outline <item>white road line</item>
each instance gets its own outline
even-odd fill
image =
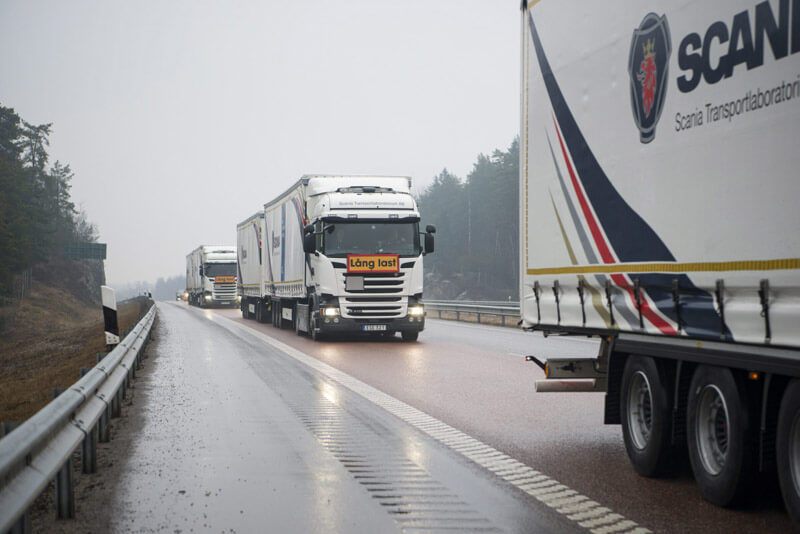
[[[227,327],[233,327],[256,337],[298,361],[312,368],[391,413],[426,434],[492,472],[499,477],[594,534],[653,534],[650,530],[646,529],[547,476],[517,461],[503,453],[427,414],[305,353],[254,329],[215,313],[211,319]],[[501,466],[514,465],[514,461],[521,467],[506,475],[500,474],[510,469]]]

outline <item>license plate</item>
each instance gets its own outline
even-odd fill
[[[364,324],[366,325],[362,325],[362,331],[386,331],[387,329],[387,325],[383,324]]]

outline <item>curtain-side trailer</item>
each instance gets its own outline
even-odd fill
[[[423,285],[423,254],[433,252],[435,229],[430,225],[423,234],[419,230],[420,216],[410,189],[410,179],[406,177],[305,175],[286,192],[264,206],[263,210],[237,225],[237,251],[240,276],[239,292],[243,317],[271,323],[277,327],[294,328],[298,334],[307,333],[315,340],[324,335],[338,333],[376,333],[391,335],[399,332],[404,340],[414,341],[424,328]]]
[[[796,522],[800,519],[800,216],[797,205],[800,194],[800,2],[793,0],[659,1],[602,3],[585,0],[523,1],[521,10],[520,271],[521,314],[524,328],[551,334],[595,335],[603,339],[598,357],[540,361],[546,376],[536,387],[548,391],[605,390],[605,423],[621,424],[627,452],[637,472],[651,477],[669,470],[685,450],[701,493],[707,500],[725,506],[745,502],[758,472],[777,471],[787,510]]]

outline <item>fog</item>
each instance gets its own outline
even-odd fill
[[[418,193],[445,167],[463,179],[479,154],[508,146],[519,130],[519,0],[296,1],[226,2],[16,1],[0,0],[0,102],[32,124],[53,122],[49,162],[69,163],[74,173],[72,198],[98,227],[101,241],[108,243],[107,276],[111,285],[184,273],[185,255],[200,244],[235,244],[235,226],[306,173],[411,175]]]

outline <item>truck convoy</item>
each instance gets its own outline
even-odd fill
[[[435,227],[429,225],[423,235],[419,230],[420,215],[411,192],[411,181],[408,177],[305,175],[282,195],[264,205],[264,209],[237,225],[237,249],[242,316],[283,328],[294,328],[298,335],[306,333],[316,340],[329,333],[378,333],[389,335],[399,332],[405,341],[415,341],[425,325],[425,313],[422,302],[423,282],[423,255],[433,252]]]
[[[186,291],[189,304],[201,307],[222,306],[237,306],[239,302],[236,289],[236,249],[232,246],[215,246],[201,245],[186,256]]]
[[[722,507],[743,503],[760,473],[777,472],[785,505],[794,521],[800,521],[800,216],[797,205],[800,198],[800,0],[657,1],[608,4],[585,0],[522,1],[522,45],[520,171],[520,296],[523,327],[544,333],[599,336],[602,340],[598,357],[538,361],[547,377],[536,384],[539,391],[605,390],[605,424],[621,424],[626,450],[636,471],[647,477],[669,472],[686,451],[701,495]]]

